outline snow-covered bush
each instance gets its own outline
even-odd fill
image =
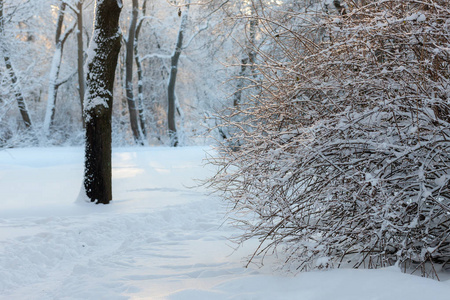
[[[306,12],[284,15],[291,25],[279,24],[267,13],[258,19],[265,22],[268,36],[272,38],[272,51],[258,54],[266,60],[258,67],[264,77],[259,94],[233,110],[231,115],[242,114],[246,124],[230,122],[226,126],[234,126],[239,133],[234,137],[242,141],[238,151],[224,143],[218,150],[219,156],[211,161],[221,169],[209,183],[231,201],[234,221],[244,229],[240,242],[256,237],[261,241],[250,261],[274,251],[282,251],[286,269],[296,270],[347,265],[374,268],[395,264],[423,266],[425,262],[446,263],[450,258],[450,4],[447,0],[373,0],[369,1],[351,1],[346,5],[333,2],[324,6],[327,10],[312,17]]]

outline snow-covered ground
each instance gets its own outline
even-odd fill
[[[83,150],[79,148],[36,148],[0,150],[0,299],[259,299],[344,300],[359,299],[408,300],[415,299],[450,300],[450,285],[448,281],[441,282],[403,274],[394,268],[382,270],[338,270],[304,273],[293,277],[270,274],[270,265],[263,269],[243,267],[242,258],[250,254],[254,245],[248,244],[234,252],[226,237],[237,234],[236,230],[225,223],[225,208],[219,199],[208,195],[203,188],[189,188],[196,185],[195,179],[205,178],[211,172],[202,162],[207,148],[194,147],[177,149],[163,148],[127,148],[113,149],[113,203],[106,206],[76,202],[82,181],[83,166]]]

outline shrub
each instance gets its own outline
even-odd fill
[[[249,261],[275,251],[284,253],[284,268],[298,270],[347,265],[372,268],[411,263],[423,267],[425,262],[446,264],[450,257],[450,113],[450,3],[446,0],[391,0],[375,1],[351,1],[352,5],[331,13],[320,12],[312,16],[297,12],[289,14],[290,25],[279,24],[267,13],[259,18],[259,22],[265,22],[266,34],[273,42],[258,54],[265,60],[258,67],[264,79],[260,84],[260,92],[233,110],[231,116],[240,115],[242,122],[225,122],[224,127],[232,127],[240,146],[238,151],[224,143],[218,149],[218,156],[210,162],[219,166],[219,171],[210,181],[211,186],[222,193],[232,204],[233,220],[244,230],[239,242],[258,237],[260,244]]]

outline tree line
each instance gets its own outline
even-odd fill
[[[117,145],[184,145],[204,143],[204,133],[211,122],[205,118],[229,101],[229,96],[235,88],[235,83],[221,84],[234,76],[235,71],[228,71],[227,67],[238,69],[234,65],[245,37],[240,34],[246,23],[232,21],[232,17],[241,13],[250,4],[239,1],[201,1],[189,5],[189,1],[135,0],[125,1],[119,20],[122,35],[114,86],[116,98],[112,114],[113,143]],[[1,0],[0,5],[1,10],[2,59],[6,62],[1,65],[0,106],[0,144],[3,148],[31,145],[79,145],[83,143],[83,131],[84,125],[83,109],[86,86],[85,62],[90,41],[92,37],[95,0],[47,0],[41,1],[21,0],[17,1]]]

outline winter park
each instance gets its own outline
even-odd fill
[[[424,300],[450,300],[450,2],[441,0],[0,0],[0,299],[179,299]]]

